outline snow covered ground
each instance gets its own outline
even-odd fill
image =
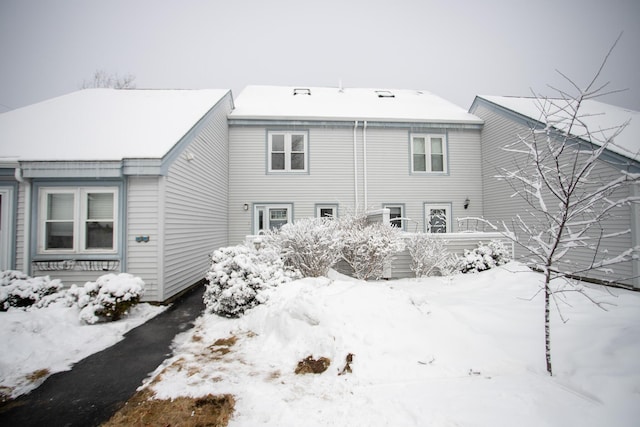
[[[514,263],[479,274],[440,278],[371,282],[362,282],[333,273],[330,278],[302,279],[272,290],[268,302],[249,311],[240,319],[228,319],[208,314],[201,316],[193,329],[176,337],[174,356],[161,365],[147,383],[159,398],[229,393],[236,397],[236,411],[230,426],[536,426],[633,426],[640,420],[640,293],[594,287],[589,294],[598,301],[613,304],[606,313],[578,294],[566,294],[567,305],[560,306],[568,322],[564,324],[554,312],[552,336],[555,377],[546,375],[544,358],[543,295],[537,294],[542,276]],[[297,362],[308,356],[331,358],[329,369],[321,374],[294,375]],[[350,373],[339,375],[349,353],[354,354]]]
[[[73,364],[92,354],[107,348],[121,340],[124,334],[158,314],[166,308],[143,303],[135,306],[125,318],[115,322],[91,325],[81,322],[79,318],[80,309],[76,307],[67,307],[62,304],[54,304],[46,308],[25,310],[11,308],[6,312],[0,312],[0,393],[14,398],[38,387],[50,374],[71,369]]]

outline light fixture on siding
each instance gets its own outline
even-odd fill
[[[470,199],[467,197],[465,200],[463,205],[465,210],[468,209],[468,208],[470,204]]]
[[[249,207],[249,206],[246,202],[243,206],[243,210],[246,211],[248,211]]]

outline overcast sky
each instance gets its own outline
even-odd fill
[[[640,0],[442,0],[315,0],[207,0],[143,0],[0,0],[0,113],[77,90],[99,68],[111,73],[135,75],[137,88],[231,88],[236,99],[243,87],[253,84],[321,86],[369,87],[428,90],[468,110],[475,95],[531,95],[531,89],[550,96],[547,84],[567,87],[555,70],[560,70],[582,86],[589,81],[620,32],[625,32],[604,69],[602,82],[611,81],[611,88],[629,90],[602,99],[607,102],[640,111]]]

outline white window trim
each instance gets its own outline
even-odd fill
[[[424,228],[426,233],[431,233],[429,226],[429,214],[431,209],[444,209],[446,212],[446,233],[450,233],[452,230],[452,213],[451,211],[452,207],[452,203],[424,203]]]
[[[38,232],[38,254],[116,254],[118,250],[119,210],[118,202],[119,200],[117,187],[45,187],[39,189]],[[87,193],[108,193],[113,194],[114,202],[113,211],[113,245],[112,249],[86,249],[86,230],[85,225],[87,221]],[[49,194],[74,194],[73,241],[73,249],[45,249],[46,232],[47,200]]]
[[[315,213],[317,218],[321,218],[321,210],[324,209],[332,209],[333,213],[332,218],[337,218],[338,216],[338,205],[336,204],[316,204]]]
[[[253,210],[254,219],[253,224],[253,234],[256,235],[269,230],[259,229],[259,213],[262,209],[265,215],[265,220],[268,216],[269,210],[274,209],[280,209],[287,208],[287,223],[291,223],[293,216],[293,204],[283,203],[267,204],[269,203],[261,203],[259,204],[255,204]]]
[[[416,174],[448,174],[448,143],[446,134],[432,134],[412,133],[410,136],[410,165],[411,173]],[[433,138],[441,138],[443,142],[442,150],[443,152],[443,171],[432,171],[431,140]],[[425,159],[426,171],[416,171],[414,167],[414,138],[425,138]]]
[[[0,194],[2,197],[2,202],[0,212],[0,222],[2,229],[0,236],[0,269],[3,269],[7,270],[11,268],[11,240],[12,236],[10,234],[14,228],[13,213],[13,199],[14,195],[13,188],[9,187],[8,188],[2,187],[0,190]]]
[[[267,138],[267,169],[269,173],[292,173],[290,174],[304,173],[308,173],[309,155],[308,132],[304,131],[269,131]],[[272,139],[273,135],[284,135],[284,139],[285,147],[284,146],[285,162],[284,169],[272,169]],[[292,144],[291,139],[292,135],[299,135],[303,136],[304,146],[304,169],[291,169],[291,164]]]

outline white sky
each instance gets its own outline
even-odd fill
[[[467,109],[476,95],[531,95],[530,88],[551,96],[546,84],[565,85],[554,69],[559,69],[582,86],[590,79],[621,30],[625,32],[603,73],[603,82],[611,81],[611,88],[629,90],[600,100],[640,111],[640,1],[636,0],[443,0],[267,0],[180,0],[0,0],[0,113],[76,90],[99,68],[111,73],[135,75],[137,88],[231,88],[236,99],[243,87],[252,84],[327,86],[365,87],[428,90]]]

